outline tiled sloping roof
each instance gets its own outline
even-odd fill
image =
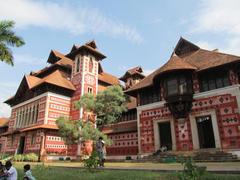
[[[181,58],[177,57],[173,62],[172,58],[165,64],[149,75],[132,87],[125,91],[125,92],[129,93],[138,89],[139,89],[150,86],[153,84],[153,80],[155,76],[160,74],[164,72],[168,72],[173,70],[184,69],[195,69],[197,72],[200,71],[212,68],[226,64],[240,61],[240,57],[238,56],[223,53],[215,51],[211,51],[202,49],[199,49],[192,53],[189,53],[185,55]],[[171,56],[174,57],[175,55]]]
[[[9,119],[7,118],[5,118],[1,117],[0,120],[0,127],[3,127],[8,126]]]
[[[37,77],[30,75],[26,75],[25,77],[27,81],[29,88],[30,89],[34,87],[41,79]]]
[[[53,64],[62,59],[65,59],[72,60],[70,59],[63,54],[55,50],[51,50],[51,53],[50,51],[49,57],[47,61],[48,62],[52,64]]]
[[[141,67],[139,66],[132,68],[127,71],[123,76],[119,78],[120,80],[125,81],[127,77],[128,78],[130,76],[135,75],[133,74],[137,74],[143,77],[146,77],[141,73],[143,72]]]
[[[162,66],[159,70],[157,70],[156,74],[158,75],[168,72],[178,70],[184,70],[188,69],[190,70],[194,70],[198,69],[196,67],[192,65],[187,62],[186,62],[181,58],[175,54],[169,59],[169,61]]]
[[[21,129],[20,132],[22,132],[38,129],[51,129],[58,130],[59,128],[55,125],[51,125],[46,124],[42,125],[36,125],[29,127]]]
[[[69,66],[70,67],[71,66],[72,68],[73,62],[71,59],[67,58],[64,58],[60,60],[55,63],[56,64],[63,66]]]
[[[106,83],[112,85],[119,85],[120,84],[118,78],[110,74],[103,72],[99,74],[98,75],[98,80]]]
[[[58,70],[55,71],[42,79],[34,86],[34,88],[41,84],[46,83],[47,83],[59,86],[59,87],[63,87],[67,89],[74,90],[76,90],[73,84],[67,79],[66,78],[65,74],[62,72]]]
[[[101,131],[107,134],[114,133],[129,132],[133,131],[137,131],[137,121],[128,121],[130,122],[119,123],[113,124],[106,126],[105,125]]]
[[[106,56],[99,51],[98,52],[97,48],[93,48],[91,42],[89,42],[83,45],[73,45],[73,47],[71,51],[68,55],[68,56],[72,56],[72,55],[76,54],[77,51],[84,49],[90,50],[90,51],[102,59],[106,58]]]
[[[240,61],[240,57],[238,56],[227,54],[215,51],[211,51],[203,49],[200,49],[194,53],[190,54],[190,55],[185,57],[184,60],[190,64],[191,64],[198,68],[198,72],[199,71],[207,69],[212,68],[233,62],[235,62]]]

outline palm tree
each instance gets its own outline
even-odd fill
[[[15,22],[13,21],[3,20],[5,21],[0,21],[0,61],[2,61],[13,66],[14,65],[12,52],[9,46],[15,47],[19,47],[25,44],[24,40],[20,37],[15,35],[15,33],[12,29],[14,28]]]

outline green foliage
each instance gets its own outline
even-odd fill
[[[13,156],[13,160],[19,162],[26,161],[33,162],[37,162],[38,160],[38,156],[34,153],[29,153],[27,154],[17,154]]]
[[[84,166],[84,167],[88,168],[89,172],[90,171],[94,168],[98,168],[97,167],[99,163],[99,159],[96,151],[93,151],[90,157],[86,159],[83,160]]]
[[[102,137],[106,144],[109,145],[113,142],[111,140],[107,138],[107,135],[106,135],[100,131],[99,130],[99,129],[93,127],[93,124],[91,122],[87,122],[85,123],[84,123],[81,129],[81,132],[80,132],[82,140],[84,141],[89,140],[91,140],[95,142],[100,138],[98,137]]]
[[[72,121],[64,117],[61,117],[57,119],[56,123],[59,128],[59,133],[64,140],[66,144],[75,144],[79,142],[80,137],[79,128],[81,128],[81,122],[79,121]]]
[[[204,167],[196,166],[192,159],[192,157],[187,157],[189,158],[181,158],[180,160],[181,164],[185,167],[184,168],[183,172],[179,173],[179,179],[182,180],[198,180],[202,179],[203,176],[206,172],[206,167]]]
[[[7,64],[14,65],[12,53],[11,49],[7,46],[19,47],[25,44],[24,40],[20,37],[15,35],[15,34],[12,29],[14,28],[14,21],[8,21],[4,20],[6,21],[0,21],[0,61],[6,62]]]
[[[100,124],[110,124],[116,122],[120,117],[122,113],[122,112],[126,111],[127,98],[122,89],[120,86],[111,86],[109,87],[103,91],[98,93],[95,98],[92,94],[86,94],[82,96],[79,102],[76,102],[76,107],[79,108],[84,108],[85,110],[93,112],[97,117],[97,123]]]
[[[60,135],[64,140],[66,144],[75,144],[81,141],[91,140],[95,142],[96,141],[97,141],[99,137],[103,137],[104,141],[105,139],[106,144],[111,144],[111,140],[108,139],[107,136],[100,131],[96,128],[94,126],[91,122],[76,121],[72,121],[67,119],[63,117],[62,117],[58,119],[57,120],[56,122],[59,128],[59,131]]]
[[[3,160],[9,157],[10,155],[3,153],[4,154],[0,154],[0,160]]]

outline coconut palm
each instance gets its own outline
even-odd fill
[[[25,44],[24,40],[20,37],[14,34],[16,33],[12,30],[14,28],[15,22],[13,21],[3,20],[5,21],[0,21],[0,61],[2,61],[13,66],[14,65],[12,52],[9,46],[16,47],[17,47],[21,46]]]

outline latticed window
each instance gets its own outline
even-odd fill
[[[229,74],[228,73],[223,71],[224,72],[218,73],[214,72],[205,74],[204,75],[200,75],[200,86],[201,92],[207,91],[220,88],[225,87],[230,85],[229,76]]]

